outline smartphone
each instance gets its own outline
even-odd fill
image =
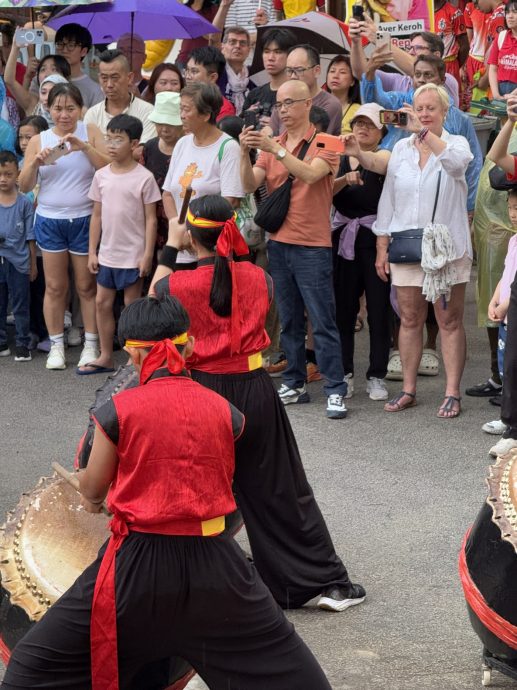
[[[260,113],[256,110],[250,108],[243,113],[244,127],[252,127],[257,130],[260,129]]]
[[[46,159],[45,164],[52,164],[56,162],[59,158],[67,154],[69,149],[66,143],[62,142],[51,149],[51,151]]]
[[[14,38],[17,46],[22,47],[28,45],[42,45],[45,40],[45,33],[43,29],[25,29],[19,28],[15,30]]]
[[[388,50],[391,49],[391,38],[389,33],[382,31],[377,31],[376,34],[376,48],[379,49],[383,48]]]
[[[379,114],[381,124],[387,125],[391,125],[406,126],[408,123],[408,117],[407,113],[393,110],[381,110]]]
[[[345,154],[345,143],[337,136],[330,135],[323,133],[318,133],[315,138],[315,144],[316,148],[324,149],[341,155]]]
[[[352,16],[358,21],[364,21],[364,10],[362,5],[360,4],[354,4],[352,7]]]

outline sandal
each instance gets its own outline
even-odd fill
[[[457,397],[450,395],[445,397],[444,402],[440,408],[437,414],[438,418],[446,419],[450,419],[458,417],[461,413],[461,397]]]
[[[398,350],[394,350],[390,356],[387,369],[387,373],[385,378],[389,380],[403,380],[402,365],[400,354]]]
[[[434,376],[438,375],[439,371],[439,357],[436,351],[431,349],[423,349],[422,355],[418,370],[418,375],[429,376]]]
[[[402,391],[387,403],[384,405],[384,410],[388,412],[395,412],[402,411],[411,407],[415,407],[417,403],[416,398],[416,392],[415,394],[404,391]],[[400,402],[405,396],[411,398],[408,402],[404,404]]]

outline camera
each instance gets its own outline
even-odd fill
[[[15,39],[16,45],[20,47],[28,45],[42,45],[45,40],[45,33],[43,29],[16,29],[14,37]]]
[[[380,118],[380,123],[385,125],[389,125],[406,126],[408,123],[408,116],[406,112],[402,112],[393,110],[381,110],[379,114]]]
[[[262,129],[262,125],[259,119],[263,116],[269,117],[271,113],[271,104],[265,104],[257,103],[243,112],[242,115],[245,127],[253,127],[256,131]]]

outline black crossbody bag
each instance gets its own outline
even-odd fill
[[[422,248],[423,228],[415,228],[397,232],[392,235],[391,241],[388,252],[389,262],[397,264],[414,263],[420,263],[422,258]],[[434,223],[435,214],[439,195],[441,176],[441,170],[440,168],[431,222]]]
[[[292,185],[295,177],[289,173],[287,180],[279,187],[266,197],[259,206],[254,218],[255,223],[260,227],[265,229],[270,234],[278,231],[282,225],[287,215],[290,206],[291,192]],[[303,160],[314,137],[314,134],[310,139],[304,143],[297,157],[298,159]]]

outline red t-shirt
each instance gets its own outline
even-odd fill
[[[511,31],[507,29],[500,49],[499,47],[499,39],[493,41],[488,60],[488,64],[493,65],[497,65],[497,77],[498,81],[504,81],[517,82],[517,39]]]
[[[434,15],[435,27],[435,32],[443,40],[445,48],[443,57],[444,59],[456,57],[459,51],[459,47],[457,37],[466,33],[465,21],[463,13],[460,9],[453,6],[450,2],[446,2]]]

